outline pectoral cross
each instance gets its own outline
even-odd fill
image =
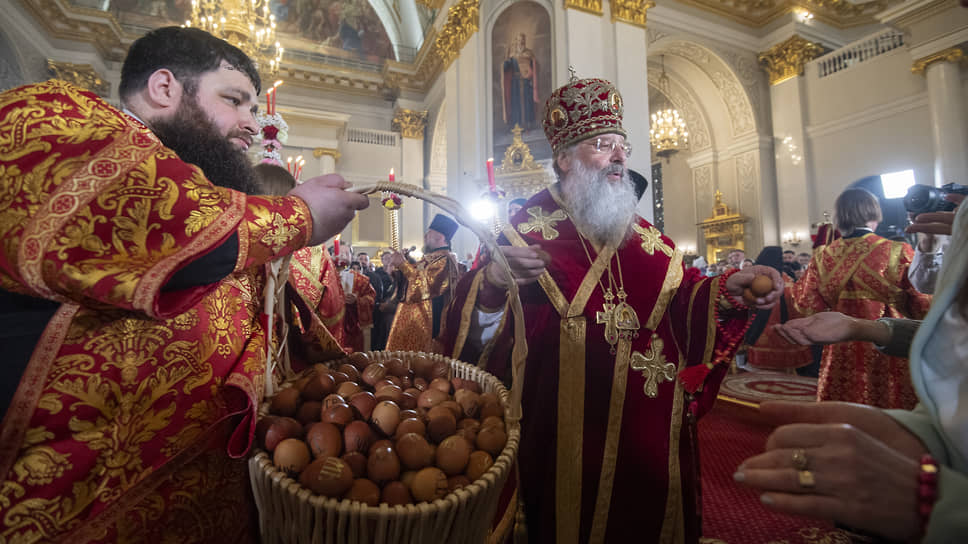
[[[606,302],[603,306],[603,310],[596,313],[596,323],[605,325],[604,335],[606,340],[612,347],[613,354],[615,350],[614,346],[619,340],[619,334],[617,320],[617,316],[615,311],[616,305],[611,303]]]
[[[666,360],[663,354],[664,342],[657,334],[653,334],[646,355],[636,351],[632,353],[630,365],[633,370],[640,371],[645,381],[643,389],[647,397],[654,398],[658,397],[658,385],[664,381],[671,381],[675,380],[676,368],[674,364]]]

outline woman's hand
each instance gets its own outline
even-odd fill
[[[775,269],[769,266],[759,265],[752,265],[729,276],[726,281],[726,291],[738,300],[742,300],[742,296],[745,289],[751,286],[754,278],[759,275],[769,276],[773,283],[772,291],[763,296],[757,297],[755,307],[759,309],[771,309],[783,295],[784,283],[780,273]]]

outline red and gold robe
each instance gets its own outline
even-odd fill
[[[774,329],[774,325],[781,324],[781,306],[778,302],[772,309],[765,327],[756,342],[747,348],[747,362],[755,368],[777,370],[796,369],[811,364],[813,360],[813,354],[810,346],[795,345],[785,341]],[[796,310],[792,298],[792,292],[794,281],[788,275],[784,275],[785,286],[784,297],[787,313],[787,320],[803,317]]]
[[[504,232],[514,246],[537,244],[553,258],[540,282],[520,289],[529,351],[524,376],[519,471],[529,542],[573,544],[580,542],[697,542],[699,535],[695,419],[710,408],[747,323],[748,312],[732,309],[732,303],[717,296],[722,278],[702,278],[694,269],[686,270],[672,241],[642,218],[634,227],[634,233],[622,249],[604,248],[599,252],[581,237],[554,193],[556,186],[532,197]],[[513,317],[506,311],[502,330],[485,348],[482,356],[465,348],[474,306],[494,306],[493,301],[477,300],[485,276],[480,268],[469,272],[461,281],[441,339],[448,355],[477,362],[507,382]],[[609,285],[609,264],[616,287],[623,285],[641,327],[617,341],[615,353],[605,336],[608,321],[602,285]],[[722,327],[725,333],[717,332],[717,305]]]
[[[888,240],[869,232],[863,236],[838,239],[816,250],[804,275],[793,287],[796,310],[806,315],[829,310],[864,319],[887,317],[920,319],[926,314],[932,297],[918,292],[908,281],[907,270],[913,257],[913,249],[907,244]],[[910,375],[907,358],[891,357],[881,352],[870,342],[845,342],[825,346],[818,383],[818,400],[835,400],[867,404],[883,408],[912,409],[917,402]]]
[[[303,246],[311,234],[311,215],[301,200],[290,197],[251,197],[212,185],[197,168],[178,159],[147,128],[90,93],[55,80],[0,93],[0,240],[0,289],[59,302],[61,306],[42,334],[0,428],[0,542],[207,542],[245,541],[255,529],[244,458],[254,433],[256,411],[263,394],[266,346],[261,321],[263,264]],[[164,292],[163,288],[174,273],[235,235],[239,238],[235,271],[218,283]]]
[[[290,262],[289,278],[290,324],[300,331],[298,345],[293,347],[294,357],[299,364],[311,364],[336,358],[349,350],[344,328],[345,312],[345,297],[337,270],[325,246],[319,245],[300,249],[295,252]]]
[[[371,286],[368,277],[351,269],[349,270],[353,277],[353,282],[351,291],[357,298],[357,302],[353,304],[345,304],[345,321],[344,326],[347,351],[364,351],[364,329],[372,327],[373,323],[373,317],[372,310],[375,297],[375,289]]]
[[[437,350],[434,341],[435,332],[434,327],[435,318],[440,323],[444,323],[447,306],[453,298],[453,291],[457,285],[458,271],[456,259],[448,246],[433,251],[425,255],[415,264],[404,262],[399,268],[406,281],[405,294],[397,309],[387,342],[387,351],[422,351],[429,352]],[[435,305],[441,308],[435,317]]]

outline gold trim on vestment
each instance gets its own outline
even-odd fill
[[[863,246],[864,250],[863,256],[857,257],[854,261],[850,263],[848,270],[842,273],[839,278],[836,278],[838,282],[836,289],[837,293],[842,293],[845,289],[846,285],[853,277],[859,267],[863,264],[866,259],[873,251],[876,247],[889,241],[883,238],[875,241],[873,244],[869,244],[865,241]],[[828,283],[828,279],[821,276],[819,284],[824,285]],[[861,240],[873,234],[869,233],[860,237]],[[845,251],[844,257],[850,257],[845,254],[850,252]],[[849,259],[845,259],[843,262],[849,262]]]
[[[567,315],[569,306],[568,302],[546,269],[539,277],[538,282],[559,314],[562,318]],[[516,247],[528,247],[528,244],[510,225],[506,225],[503,232],[511,244]]]
[[[454,348],[451,357],[458,360],[462,351],[470,330],[470,324],[472,319],[472,315],[475,309],[478,291],[486,273],[485,269],[482,269],[472,280],[469,293],[461,310],[461,319],[455,342]]]
[[[678,289],[684,276],[682,264],[683,253],[675,249],[671,258],[663,284],[661,288],[660,294],[656,301],[651,314],[645,325],[646,330],[654,331],[665,312],[668,305],[674,295]]]
[[[585,382],[585,343],[587,326],[585,317],[576,317],[568,319],[563,318],[560,323],[559,373],[558,380],[556,475],[556,543],[561,544],[575,544],[579,542],[581,513],[582,465]]]
[[[576,317],[582,315],[589,299],[594,290],[598,284],[601,277],[610,262],[616,251],[615,247],[606,246],[598,255],[586,273],[572,301],[569,305],[566,317]]]
[[[681,383],[677,379],[674,383],[674,397],[670,417],[668,471],[668,485],[664,519],[660,539],[661,543],[683,543],[685,539],[681,470],[679,459],[679,451],[682,420],[684,390]],[[685,367],[685,358],[680,354],[677,373],[682,371]]]
[[[598,490],[594,511],[589,542],[594,543],[604,542],[607,528],[608,514],[613,490],[619,440],[621,430],[626,392],[631,346],[631,338],[621,337],[618,343],[611,390],[606,433]]]
[[[900,262],[903,249],[903,245],[899,243],[891,244],[886,271],[886,281],[892,286],[897,286],[899,282],[900,266]]]

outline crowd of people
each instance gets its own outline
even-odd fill
[[[450,245],[459,224],[438,214],[426,230],[421,258],[394,251],[354,254],[350,243],[327,245],[368,202],[336,174],[298,182],[282,165],[250,165],[244,153],[261,128],[255,116],[261,80],[249,57],[233,46],[196,29],[171,27],[151,31],[132,45],[122,68],[120,110],[88,92],[54,79],[0,93],[0,170],[5,198],[0,199],[0,315],[6,355],[0,389],[3,420],[0,430],[0,541],[246,542],[258,540],[245,460],[253,442],[258,407],[282,373],[368,349],[433,351],[478,364],[510,385],[515,318],[507,309],[510,282],[519,285],[528,353],[521,393],[523,413],[517,475],[518,530],[534,543],[624,542],[632,526],[642,542],[698,542],[702,532],[697,421],[713,407],[720,384],[744,342],[758,362],[812,360],[809,345],[824,344],[816,405],[763,404],[761,412],[779,424],[762,453],[738,466],[735,481],[759,490],[765,508],[833,520],[856,531],[900,541],[951,542],[968,531],[960,497],[968,496],[968,412],[961,403],[968,350],[960,334],[968,317],[965,211],[918,215],[910,231],[921,233],[917,248],[873,234],[881,215],[876,198],[861,189],[847,189],[836,201],[836,227],[821,235],[812,255],[766,247],[754,261],[738,248],[705,269],[699,258],[688,267],[675,243],[635,211],[644,182],[631,179],[622,96],[610,81],[572,76],[546,102],[541,124],[552,149],[556,182],[516,206],[499,240],[511,274],[484,251],[463,274]],[[953,234],[941,258],[937,234]]]

